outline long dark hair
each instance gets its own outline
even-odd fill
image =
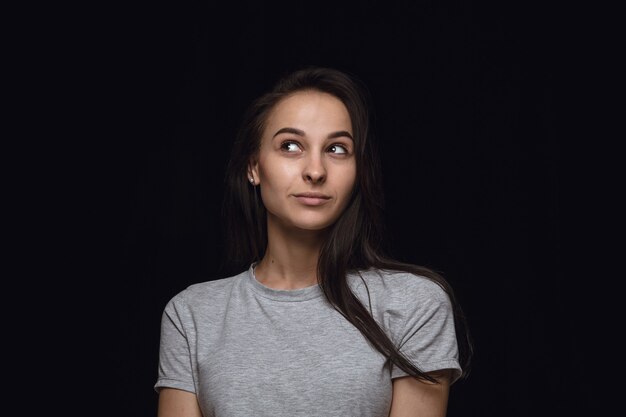
[[[331,94],[341,100],[348,110],[352,123],[356,162],[356,179],[350,202],[338,220],[332,225],[321,249],[317,267],[319,284],[330,304],[357,328],[390,361],[413,377],[432,382],[437,380],[420,370],[399,351],[365,307],[352,292],[347,284],[346,275],[372,267],[381,270],[408,272],[428,278],[442,287],[452,303],[463,379],[469,374],[472,344],[465,317],[450,285],[442,275],[429,268],[397,261],[386,255],[382,244],[385,240],[382,218],[383,207],[381,170],[373,138],[370,109],[371,97],[365,86],[356,76],[330,68],[308,67],[286,75],[276,83],[271,91],[256,99],[246,111],[235,141],[226,171],[225,195],[223,209],[226,252],[224,258],[231,271],[239,271],[262,259],[267,245],[266,211],[258,191],[248,183],[248,165],[259,150],[261,139],[269,113],[278,102],[295,92],[313,90]]]

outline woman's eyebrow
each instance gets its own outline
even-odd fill
[[[342,137],[347,137],[351,140],[354,141],[354,140],[352,136],[349,132],[345,131],[336,131],[338,132],[334,132],[328,135],[327,139],[332,139]]]
[[[300,136],[305,136],[305,132],[299,129],[289,127],[285,127],[278,130],[273,136],[274,137],[282,133],[289,133],[294,134]],[[326,138],[330,139],[342,137],[347,137],[352,140],[354,140],[352,136],[349,132],[345,131],[339,131],[331,133]]]
[[[282,128],[276,132],[273,136],[274,137],[282,133],[291,133],[300,136],[305,136],[305,135],[304,131],[295,128],[285,127],[286,128]]]

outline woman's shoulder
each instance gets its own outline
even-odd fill
[[[366,285],[369,292],[374,292],[388,295],[394,298],[403,298],[407,297],[423,299],[443,299],[447,298],[446,292],[437,282],[430,278],[417,273],[400,270],[388,269],[370,268],[349,274],[351,278],[350,281],[353,286],[358,289]]]
[[[387,323],[385,317],[389,316],[397,318],[401,321],[407,320],[408,317],[420,317],[432,315],[435,311],[446,315],[452,308],[448,294],[440,284],[425,275],[408,271],[371,268],[351,275],[351,287],[355,295],[371,313],[389,326],[393,326],[392,322]]]
[[[213,304],[219,303],[220,297],[226,301],[233,287],[245,277],[246,271],[236,274],[236,275],[197,282],[189,285],[171,298],[170,304],[175,304],[192,306],[200,303],[207,304],[203,302],[210,298]]]

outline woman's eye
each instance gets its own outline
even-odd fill
[[[334,145],[332,145],[329,149],[333,152],[339,154],[347,154],[348,152],[347,148],[345,146],[337,144]]]
[[[299,148],[296,142],[285,142],[281,144],[281,148],[287,151],[288,152],[293,152],[298,150]]]

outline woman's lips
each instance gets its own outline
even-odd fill
[[[296,199],[300,202],[305,205],[312,206],[316,206],[324,204],[330,200],[330,197],[324,195],[318,194],[306,193],[302,193],[304,194],[299,194],[295,195]]]

